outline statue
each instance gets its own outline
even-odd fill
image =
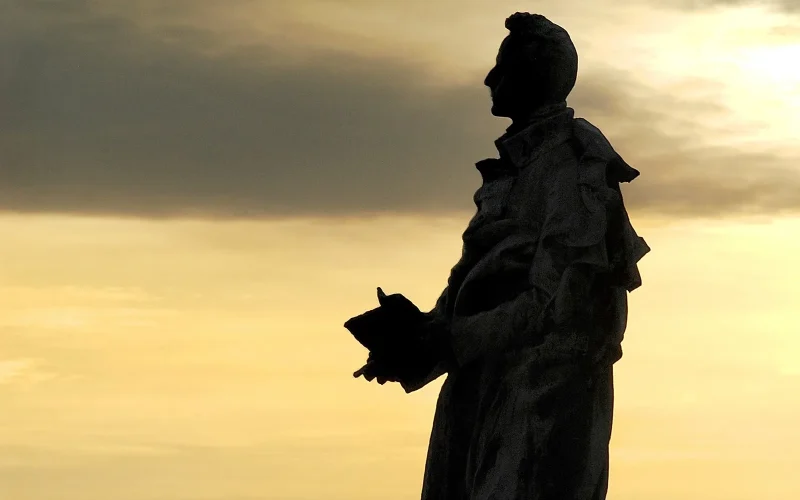
[[[627,317],[627,293],[642,285],[637,263],[650,249],[631,227],[618,183],[631,181],[640,174],[618,155],[600,131],[566,105],[566,100],[577,78],[577,53],[566,31],[539,14],[515,13],[504,22],[510,33],[502,42],[495,65],[484,79],[491,92],[493,116],[511,118],[512,124],[495,143],[500,156],[476,163],[484,181],[473,197],[478,210],[463,234],[463,252],[433,310],[424,313],[401,294],[387,295],[378,289],[379,307],[348,321],[345,325],[370,352],[367,363],[353,375],[383,383],[396,381],[409,393],[447,373],[437,404],[424,475],[422,500],[595,500],[606,499],[613,404],[613,364],[622,357],[621,345]]]

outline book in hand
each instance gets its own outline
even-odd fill
[[[378,295],[380,306],[348,320],[344,325],[358,341],[373,354],[378,357],[397,355],[410,347],[419,336],[424,316],[417,307],[406,298],[400,294],[385,295],[382,290],[378,287]]]

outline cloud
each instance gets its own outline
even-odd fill
[[[709,7],[731,7],[754,6],[762,6],[771,7],[784,12],[793,13],[800,12],[800,1],[796,0],[673,0],[673,4],[678,5],[679,7],[691,10],[708,8]]]
[[[797,194],[800,189],[800,171],[797,167],[800,155],[777,148],[760,150],[751,145],[715,144],[714,140],[727,132],[736,132],[735,125],[726,123],[727,109],[714,102],[714,96],[720,91],[719,84],[702,80],[682,82],[656,90],[630,80],[622,80],[626,75],[594,74],[592,84],[578,92],[572,104],[603,130],[623,157],[642,172],[641,177],[625,189],[627,206],[654,215],[678,217],[723,217],[731,215],[769,215],[796,212],[800,206]]]
[[[323,55],[300,66],[278,63],[275,46],[258,47],[217,59],[202,55],[194,48],[210,42],[203,32],[189,30],[175,34],[178,43],[163,43],[143,37],[133,24],[121,19],[82,19],[19,32],[12,45],[15,59],[7,63],[3,94],[14,96],[4,122],[2,173],[1,203],[9,210],[124,214],[152,216],[192,213],[207,215],[276,215],[329,212],[342,213],[373,209],[437,209],[459,204],[458,196],[440,188],[477,156],[480,134],[472,124],[480,122],[488,100],[483,89],[452,89],[442,95],[414,87],[414,69],[340,56]]]
[[[495,154],[492,142],[507,124],[488,115],[488,96],[478,74],[472,86],[431,86],[420,69],[404,61],[324,51],[291,61],[275,39],[215,52],[216,36],[196,24],[174,23],[153,34],[128,17],[98,14],[87,1],[70,4],[17,3],[12,15],[0,21],[0,42],[6,55],[0,62],[0,94],[11,97],[0,118],[0,209],[11,211],[162,217],[189,215],[212,218],[347,215],[387,212],[427,214],[473,210],[471,198],[480,181],[473,162]],[[623,156],[644,174],[626,193],[630,209],[678,217],[746,212],[773,213],[798,209],[800,176],[782,151],[750,152],[731,147],[711,146],[704,139],[707,117],[725,112],[713,104],[710,82],[694,82],[707,93],[690,98],[679,88],[654,89],[637,83],[633,75],[608,71],[582,75],[572,103],[579,114],[601,126]]]

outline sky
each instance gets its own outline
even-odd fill
[[[375,287],[403,293],[425,310],[431,309],[460,253],[460,236],[475,209],[471,196],[481,183],[474,162],[497,154],[493,143],[509,122],[490,116],[488,90],[481,85],[504,35],[503,19],[515,11],[540,12],[569,31],[580,56],[578,83],[568,102],[578,115],[597,125],[641,176],[622,190],[635,227],[653,249],[640,264],[644,285],[630,295],[630,319],[617,374],[610,500],[793,500],[800,497],[796,471],[800,461],[800,286],[800,144],[800,2],[663,0],[527,1],[384,0],[0,0],[0,233],[7,235],[0,251],[0,494],[3,500],[398,500],[418,497],[433,411],[441,380],[413,394],[351,378],[367,355],[341,325],[349,317],[376,306]]]

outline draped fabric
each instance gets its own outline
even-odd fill
[[[597,129],[564,105],[553,108],[521,130],[511,130],[496,142],[500,157],[476,163],[484,181],[474,198],[478,210],[463,235],[462,257],[452,270],[447,287],[429,314],[448,326],[447,333],[457,365],[441,366],[418,380],[402,381],[406,392],[413,392],[448,371],[438,400],[425,471],[422,500],[601,500],[607,489],[608,448],[613,410],[613,363],[619,359],[627,314],[627,293],[642,284],[636,263],[650,250],[630,224],[618,183],[632,181],[639,173],[626,164]]]

